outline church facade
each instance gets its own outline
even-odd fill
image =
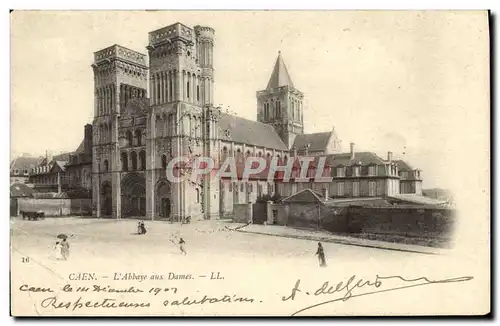
[[[179,23],[149,32],[148,63],[145,55],[119,45],[114,45],[94,53],[94,118],[92,128],[92,214],[97,217],[139,217],[149,219],[181,219],[187,216],[202,219],[212,219],[232,215],[234,204],[253,202],[263,194],[287,196],[306,188],[327,189],[332,196],[389,196],[400,193],[398,165],[389,152],[387,159],[383,159],[370,152],[356,152],[352,143],[349,153],[341,153],[341,142],[334,129],[325,133],[304,134],[303,115],[303,93],[294,86],[281,55],[277,57],[267,88],[257,92],[257,121],[247,120],[214,108],[214,54],[215,32],[211,27],[196,26],[192,28]],[[238,161],[250,156],[270,158],[278,156],[283,163],[296,159],[299,155],[324,156],[328,158],[328,170],[333,179],[327,183],[282,182],[257,176],[247,181],[219,179],[212,175],[199,181],[186,180],[178,183],[170,183],[167,177],[168,162],[177,157],[211,157],[216,165],[231,156]],[[405,182],[421,184],[420,173],[409,173],[416,178]],[[403,189],[422,189],[411,185]]]

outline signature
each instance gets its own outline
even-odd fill
[[[430,280],[425,277],[421,277],[413,279],[407,279],[401,276],[382,276],[376,275],[375,280],[364,280],[353,275],[345,282],[341,281],[331,286],[328,281],[323,283],[316,291],[312,292],[303,291],[300,287],[301,279],[297,280],[289,296],[283,296],[281,301],[286,301],[295,300],[296,296],[300,293],[310,296],[312,295],[317,296],[339,294],[343,295],[342,296],[303,308],[292,314],[292,316],[295,316],[302,312],[324,305],[340,301],[346,301],[352,298],[370,295],[378,293],[393,291],[432,284],[455,283],[469,281],[474,277],[468,276],[451,278],[439,280]],[[399,286],[391,288],[382,288],[383,280],[390,280],[390,279],[403,281],[404,283]],[[366,288],[379,289],[370,292],[358,293],[353,293],[353,291],[358,288]],[[415,282],[420,282],[416,284]]]

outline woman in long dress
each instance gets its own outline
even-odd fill
[[[321,243],[319,241],[318,246],[318,248],[316,254],[318,257],[320,267],[326,267],[326,260],[325,256],[324,249]]]
[[[69,252],[70,246],[66,239],[63,239],[61,243],[61,251],[62,257],[65,261],[66,260],[69,258]]]
[[[54,247],[54,256],[56,260],[60,260],[63,259],[62,254],[62,246],[60,242],[58,241],[57,241]]]

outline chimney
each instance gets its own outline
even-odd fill
[[[293,157],[297,157],[297,147],[295,146],[293,146]]]
[[[352,141],[350,144],[350,159],[353,160],[354,160],[355,154],[354,149],[354,145],[355,145]]]
[[[309,143],[305,145],[304,150],[304,156],[308,156],[309,152],[308,152],[310,145],[310,143]]]
[[[328,187],[324,187],[322,190],[322,194],[324,198],[324,199],[326,202],[329,198],[329,192]]]
[[[394,154],[390,151],[388,151],[387,156],[387,162],[388,160],[390,164],[392,161],[392,154]]]
[[[91,155],[92,153],[92,125],[90,124],[86,124],[84,128],[84,154],[87,155]]]
[[[46,155],[47,165],[52,161],[53,157],[52,152],[47,150],[46,151]]]

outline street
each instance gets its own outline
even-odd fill
[[[54,314],[93,314],[96,310],[73,311],[39,306],[46,293],[17,292],[20,286],[49,287],[58,293],[65,284],[111,284],[116,287],[121,284],[151,287],[157,284],[175,286],[185,295],[195,293],[204,293],[214,294],[219,291],[227,291],[265,302],[279,302],[265,308],[268,314],[286,313],[301,306],[300,302],[287,302],[287,307],[283,306],[282,298],[289,295],[298,278],[316,288],[326,280],[346,281],[353,275],[368,280],[378,274],[393,275],[395,266],[410,273],[418,258],[425,257],[426,261],[441,261],[438,256],[433,256],[328,243],[323,243],[325,250],[328,267],[320,269],[316,255],[317,243],[312,241],[243,233],[229,230],[232,224],[224,221],[204,221],[183,225],[164,222],[145,221],[147,235],[137,235],[137,220],[119,220],[68,218],[55,218],[38,221],[11,220],[11,260],[13,303],[27,309],[26,300],[34,302],[30,306],[33,314],[49,313]],[[53,247],[60,232],[70,236],[70,258],[66,261],[54,259]],[[229,314],[237,312],[234,307],[227,311],[211,305],[200,310],[193,307],[183,311],[188,314],[205,313]],[[180,236],[186,241],[187,256],[181,254],[178,244]],[[97,299],[103,296],[99,293],[90,293],[86,295]],[[113,314],[117,311],[102,310],[98,313]],[[241,311],[247,313],[240,303]],[[254,313],[263,313],[261,308]],[[172,312],[179,315],[182,311]]]

